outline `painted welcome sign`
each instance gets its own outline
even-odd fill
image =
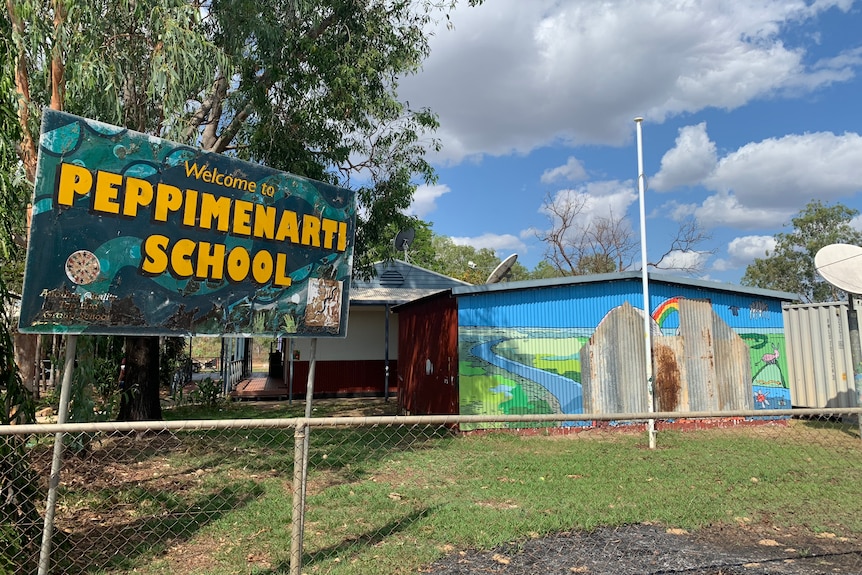
[[[285,335],[296,337],[345,337],[356,218],[355,195],[349,190],[60,112],[44,111],[19,328],[26,333],[72,333],[160,335]]]

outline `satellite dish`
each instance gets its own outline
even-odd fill
[[[415,236],[415,230],[412,228],[408,228],[398,232],[398,233],[393,241],[394,246],[397,251],[404,252],[405,256],[404,259],[409,263],[408,251],[409,247],[412,243]]]
[[[857,294],[862,294],[862,247],[849,244],[830,244],[820,249],[815,256],[815,269],[828,283],[848,293]]]
[[[485,283],[487,284],[498,283],[508,275],[517,259],[517,254],[512,254],[503,260],[490,274]]]
[[[412,227],[401,231],[396,235],[394,241],[394,246],[396,250],[406,252],[412,243],[415,236],[415,231]]]

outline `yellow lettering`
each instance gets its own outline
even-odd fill
[[[208,279],[221,280],[224,276],[224,271],[226,247],[224,244],[211,244],[208,242],[200,242],[197,252],[198,257],[195,276],[199,279]]]
[[[339,222],[339,234],[338,241],[336,249],[342,252],[346,250],[347,246],[347,226],[346,222]]]
[[[227,232],[229,227],[231,200],[229,197],[217,197],[211,194],[203,193],[201,197],[200,221],[199,226],[203,229],[212,229],[214,219],[216,222],[216,229],[221,232]]]
[[[337,232],[338,226],[338,221],[327,219],[322,219],[323,243],[323,247],[326,249],[333,249],[334,237]]]
[[[84,196],[88,194],[92,188],[93,180],[93,175],[87,168],[74,164],[60,163],[56,200],[58,205],[72,206],[76,195]]]
[[[299,227],[296,213],[292,211],[284,211],[281,216],[275,238],[276,241],[282,242],[288,239],[293,243],[299,243]]]
[[[292,279],[284,272],[286,271],[287,257],[285,253],[276,253],[276,265],[275,267],[276,275],[272,283],[277,287],[289,287],[292,283]]]
[[[181,209],[183,202],[183,195],[180,189],[174,186],[160,183],[157,187],[153,216],[153,220],[163,222],[167,221],[169,212],[175,212]]]
[[[229,252],[227,260],[227,272],[228,278],[231,282],[238,283],[244,281],[248,275],[250,263],[250,257],[248,251],[240,246],[236,246]]]
[[[260,250],[255,255],[252,262],[252,275],[255,281],[260,284],[267,284],[273,275],[273,262],[271,254],[264,250]]]
[[[196,162],[190,165],[188,161],[186,161],[185,164],[186,177],[193,177],[200,180],[201,169]]]
[[[252,231],[251,228],[251,214],[255,204],[247,201],[237,200],[234,203],[233,232],[235,234],[245,236],[250,236]]]
[[[186,189],[185,202],[183,214],[183,225],[193,227],[196,225],[197,211],[198,193],[196,190]]]
[[[120,207],[117,201],[119,190],[123,179],[121,175],[103,171],[97,171],[95,191],[93,198],[93,210],[99,212],[118,214]]]
[[[123,216],[132,217],[137,217],[138,207],[148,206],[153,201],[153,187],[148,181],[131,177],[126,180],[125,192],[123,202]]]
[[[196,245],[194,241],[187,239],[179,239],[174,245],[171,251],[170,262],[172,273],[175,277],[184,278],[191,277],[194,273],[194,269],[192,261],[192,257],[195,253]]]
[[[302,231],[302,238],[301,243],[304,245],[308,245],[314,247],[320,247],[320,230],[321,224],[320,219],[315,216],[307,214],[303,216]]]
[[[254,220],[254,226],[253,235],[258,238],[273,239],[275,235],[275,223],[276,209],[272,206],[267,206],[260,204],[255,204]]]
[[[164,273],[167,269],[168,264],[167,249],[169,242],[169,238],[163,235],[152,235],[147,237],[142,246],[142,253],[141,272],[146,275],[156,276]]]

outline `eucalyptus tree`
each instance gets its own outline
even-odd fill
[[[371,267],[377,246],[387,243],[390,226],[409,222],[404,212],[418,183],[434,181],[434,171],[423,155],[439,144],[430,136],[438,123],[431,110],[411,108],[397,97],[398,78],[418,71],[429,50],[426,32],[433,18],[446,18],[451,0],[362,0],[7,0],[7,14],[12,30],[21,135],[18,151],[31,183],[35,173],[39,109],[46,106],[237,157],[356,190],[358,209],[355,267],[359,274]],[[155,338],[129,338],[126,379],[138,390],[129,417],[142,420],[159,416]]]
[[[18,158],[16,146],[21,132],[17,120],[13,70],[10,45],[5,42],[0,47],[0,103],[0,183],[0,279],[7,288],[20,293],[23,270],[23,250],[26,222],[26,206],[28,191],[24,181],[22,165]],[[2,36],[8,38],[11,34],[11,24],[4,14],[0,11],[0,26],[2,26]]]
[[[774,235],[775,247],[765,252],[762,258],[758,258],[748,266],[741,281],[743,285],[787,291],[798,295],[806,302],[835,301],[844,298],[845,294],[824,280],[815,270],[814,256],[822,248],[835,242],[862,246],[862,233],[852,225],[859,211],[841,204],[827,205],[818,200],[812,200],[790,221],[792,230]]]

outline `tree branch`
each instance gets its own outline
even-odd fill
[[[54,26],[54,31],[51,60],[51,109],[63,111],[65,102],[65,66],[63,58],[61,42],[62,30],[67,12],[62,0],[53,0],[52,5],[54,16],[53,22]]]
[[[21,141],[18,146],[18,153],[25,169],[25,173],[28,181],[33,182],[35,177],[38,153],[35,140],[30,130],[30,109],[31,101],[29,77],[27,70],[27,61],[26,52],[19,41],[16,46],[17,50],[15,73],[15,81],[18,100],[18,121],[21,128]],[[16,11],[12,0],[6,0],[7,9],[13,30],[13,36],[20,38],[25,37],[25,26],[23,21]]]

